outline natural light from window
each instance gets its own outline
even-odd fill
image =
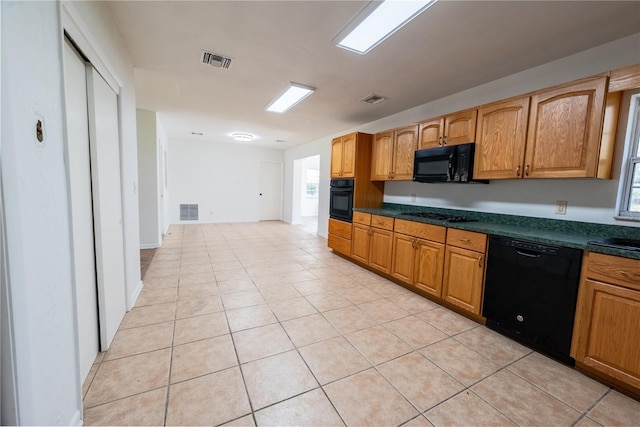
[[[640,94],[636,94],[631,97],[631,103],[629,111],[629,119],[626,136],[625,148],[618,199],[618,218],[627,219],[640,220]]]

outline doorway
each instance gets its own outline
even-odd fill
[[[259,199],[260,213],[259,217],[260,221],[277,221],[282,220],[283,204],[283,163],[279,161],[260,161],[260,168]]]
[[[319,184],[320,170],[320,155],[316,155],[294,160],[294,167],[292,219],[292,223],[301,225],[302,228],[310,233],[316,234],[318,227],[318,209],[320,190]]]

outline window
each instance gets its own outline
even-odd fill
[[[625,219],[636,220],[640,221],[640,94],[636,94],[631,97],[631,103],[629,113],[629,117],[621,177],[620,189],[618,199],[618,218]]]
[[[306,193],[305,193],[307,197],[318,197],[319,177],[319,169],[307,169],[306,184]]]

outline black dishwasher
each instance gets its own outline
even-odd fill
[[[575,360],[569,356],[582,258],[582,250],[548,245],[506,237],[491,235],[489,241],[489,245],[483,306],[483,315],[487,320],[488,327],[566,364],[573,365]]]

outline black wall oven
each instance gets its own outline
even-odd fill
[[[352,222],[353,194],[354,194],[354,179],[332,179],[330,182],[330,218],[350,222]]]

